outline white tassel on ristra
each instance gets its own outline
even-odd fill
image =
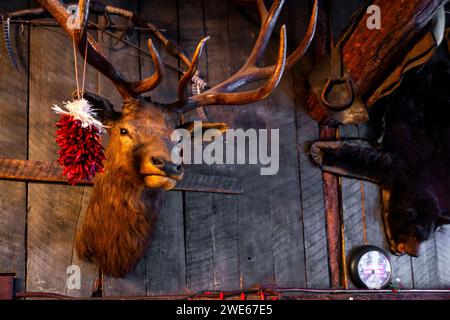
[[[88,128],[89,126],[93,126],[97,129],[99,133],[103,133],[105,128],[105,127],[100,121],[95,118],[97,115],[92,106],[86,99],[82,98],[74,101],[64,102],[64,107],[62,108],[55,104],[52,108],[57,114],[68,115],[72,116],[74,120],[79,120],[83,128]]]
[[[69,184],[73,185],[80,181],[87,180],[92,180],[96,173],[103,172],[104,149],[101,143],[100,133],[104,131],[105,128],[102,123],[95,118],[96,114],[91,105],[86,99],[79,99],[69,102],[65,102],[63,109],[56,105],[52,108],[56,113],[60,114],[60,119],[56,124],[56,142],[59,146],[58,155],[58,163],[64,167],[63,175],[67,176]]]

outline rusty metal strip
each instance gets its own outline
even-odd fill
[[[337,288],[341,287],[341,267],[342,263],[345,263],[345,257],[340,253],[345,252],[342,247],[343,232],[342,228],[339,192],[339,178],[327,172],[323,172],[323,185],[325,205],[327,237],[331,288]],[[328,126],[321,126],[320,133],[320,139],[336,139],[336,129]],[[344,281],[345,286],[345,278]]]
[[[341,239],[343,239],[341,227],[342,227],[341,218],[339,184],[339,177],[324,171],[322,176],[326,222],[326,228],[330,278],[330,284],[331,288],[338,288],[342,287],[341,278],[341,267],[342,259],[341,252],[343,252]],[[320,1],[316,36],[313,43],[314,57],[316,64],[321,62],[330,54],[333,41],[331,26],[330,9],[330,1]],[[332,121],[324,121],[320,127],[320,139],[325,140],[337,139],[337,130]],[[315,96],[314,92],[310,91],[308,102],[309,104],[309,113],[316,119],[318,119],[318,113],[323,112],[319,102]]]
[[[64,184],[68,183],[66,177],[61,174],[63,170],[56,162],[28,160],[8,159],[0,159],[0,179],[36,182],[59,183]],[[243,192],[238,180],[234,178],[228,177],[209,175],[200,175],[187,172],[184,178],[173,190],[178,191],[208,192],[215,193],[240,194]],[[79,185],[91,186],[94,183],[91,181],[81,181]]]

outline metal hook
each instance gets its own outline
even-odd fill
[[[321,102],[326,106],[331,109],[339,111],[343,110],[349,107],[353,103],[354,97],[353,87],[352,86],[348,74],[345,74],[343,77],[335,79],[329,78],[328,79],[323,89],[321,96]],[[347,100],[341,103],[331,102],[328,98],[335,85],[340,85],[345,83],[347,92],[348,92],[348,96]]]

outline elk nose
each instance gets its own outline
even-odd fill
[[[151,160],[153,165],[161,170],[166,174],[170,176],[171,175],[179,175],[183,173],[183,166],[180,164],[175,164],[169,161],[164,161],[163,159],[156,157],[152,157]]]

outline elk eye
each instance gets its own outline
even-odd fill
[[[120,134],[123,135],[128,135],[129,133],[129,131],[127,129],[123,128],[120,129]]]

